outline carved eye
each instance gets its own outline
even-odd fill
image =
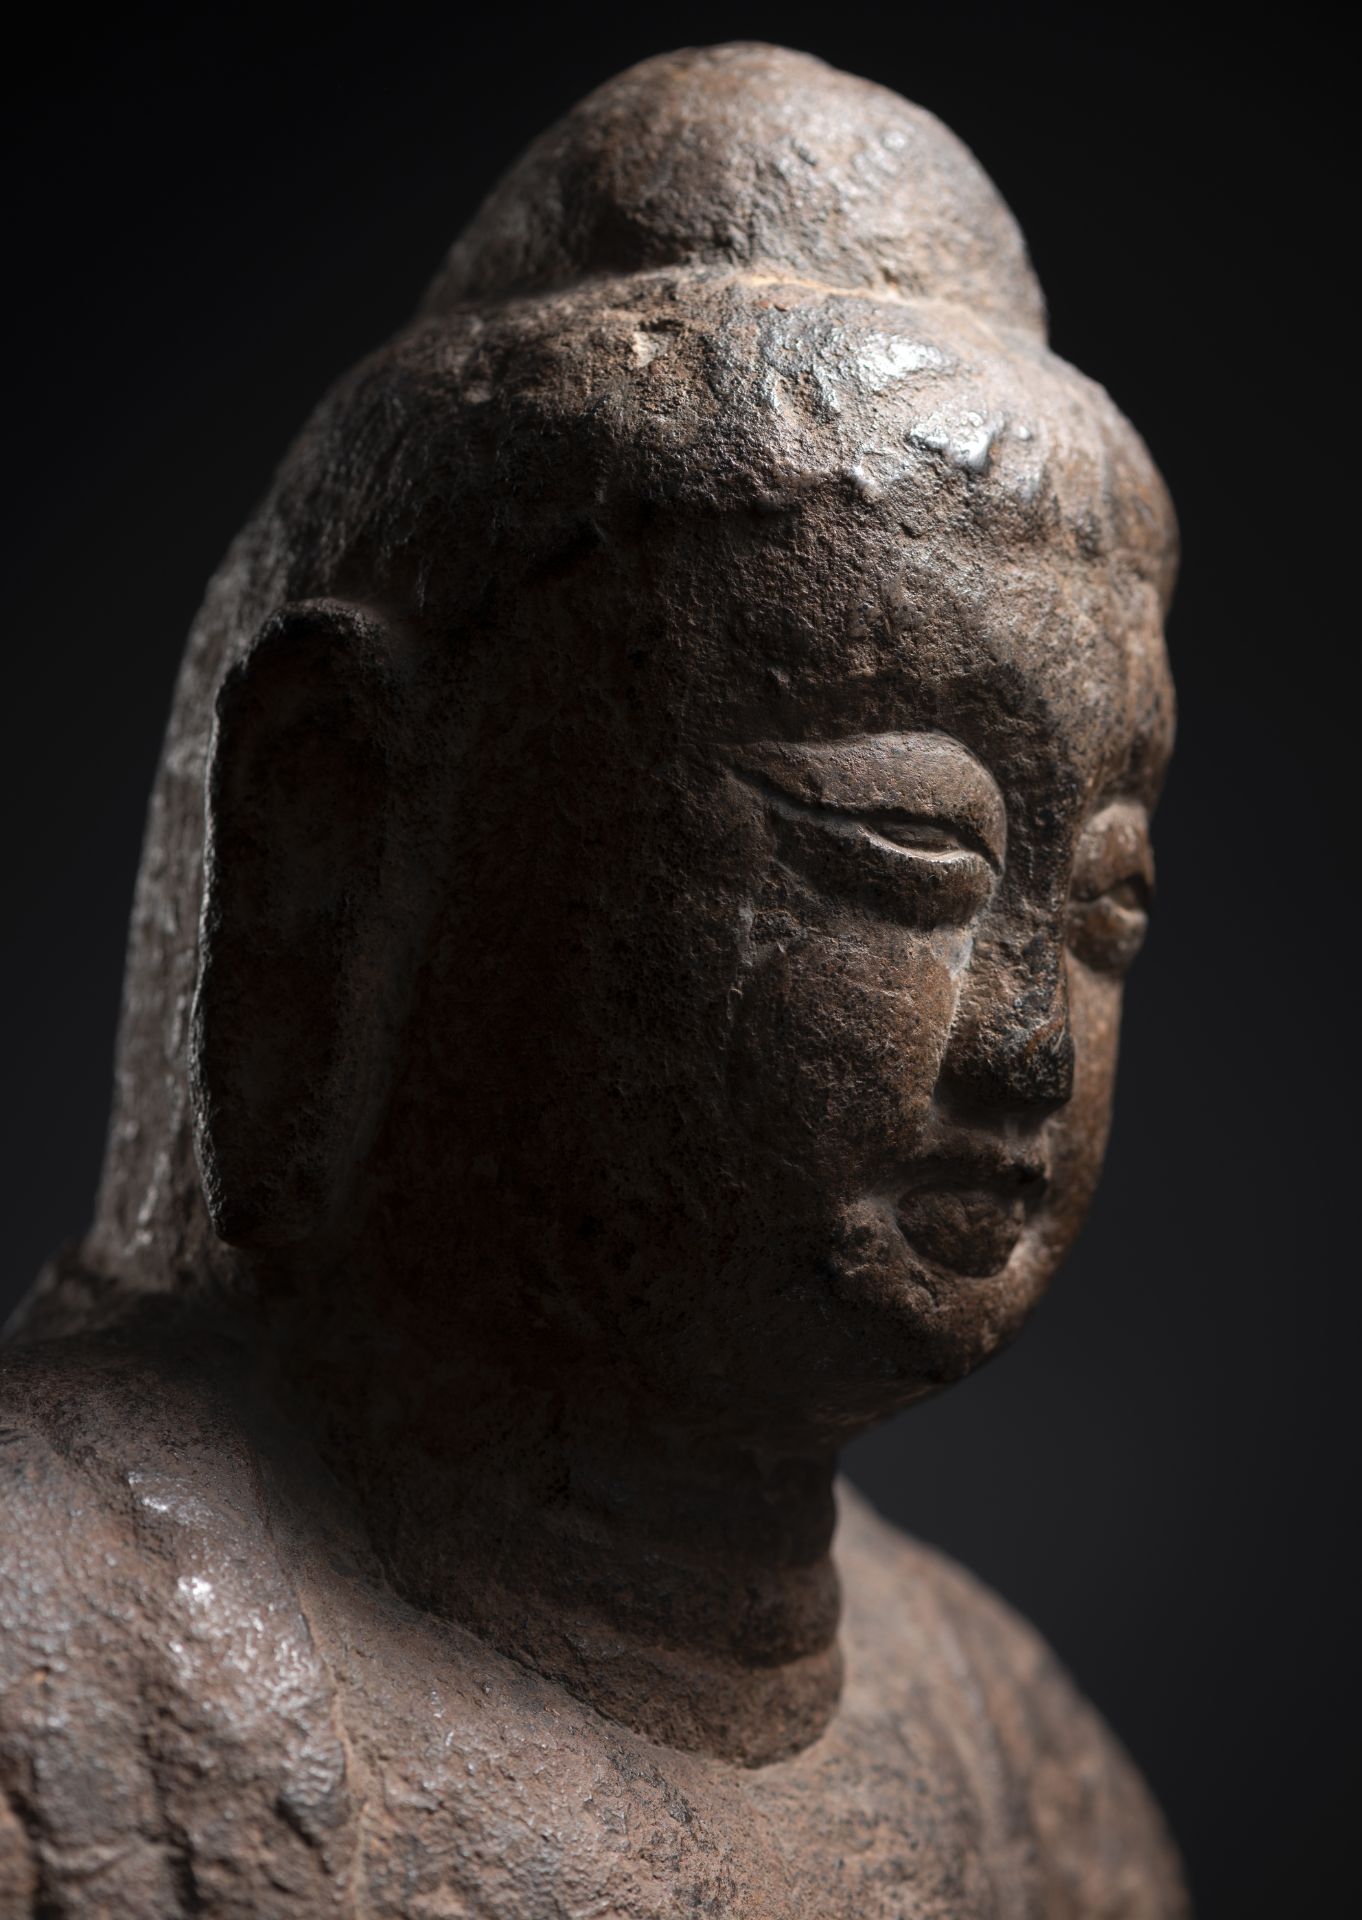
[[[1133,803],[1119,803],[1105,809],[1086,829],[1077,853],[1067,927],[1068,947],[1081,962],[1099,972],[1121,974],[1132,964],[1146,936],[1153,891],[1153,863],[1145,811]]]
[[[1132,874],[1107,889],[1101,898],[1126,911],[1148,914],[1150,905],[1150,889],[1142,874]]]
[[[1068,920],[1068,944],[1077,957],[1090,967],[1101,972],[1124,973],[1133,962],[1143,944],[1148,929],[1148,913],[1140,898],[1146,892],[1138,876],[1131,876],[1092,901],[1071,903]]]
[[[984,907],[992,892],[996,876],[991,860],[978,850],[966,828],[903,813],[841,813],[779,801],[773,807],[781,856],[828,896],[856,902],[872,912],[918,928],[963,925]]]
[[[734,751],[733,773],[761,797],[773,826],[778,864],[830,903],[855,904],[865,911],[923,930],[964,925],[988,902],[1002,867],[1006,819],[1002,799],[990,774],[957,742],[944,735],[898,734],[854,737],[830,743],[750,743]]]
[[[972,839],[963,837],[958,830],[942,822],[898,813],[868,813],[858,816],[861,824],[872,833],[912,853],[938,858],[981,852]]]

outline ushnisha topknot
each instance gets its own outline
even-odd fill
[[[458,700],[474,711],[472,653],[492,686],[535,624],[576,617],[606,645],[635,631],[643,604],[698,645],[726,646],[760,598],[753,553],[807,542],[799,593],[761,608],[817,652],[826,643],[819,597],[836,575],[863,576],[873,522],[897,524],[891,574],[866,586],[874,618],[917,620],[941,570],[935,543],[1027,564],[1059,546],[1094,593],[1125,602],[1171,591],[1177,541],[1170,502],[1141,442],[1102,390],[1048,351],[1040,290],[1013,216],[968,150],[926,110],[804,54],[744,43],[654,57],[599,88],[533,145],[493,192],[449,254],[415,319],[324,396],[214,578],[189,637],[156,786],[132,922],[115,1103],[95,1228],[79,1259],[146,1289],[239,1282],[204,1211],[186,1076],[203,900],[205,785],[219,690],[283,606],[333,600],[392,611],[457,674]],[[675,570],[667,604],[644,583],[665,549]],[[1093,641],[1128,620],[1105,604]]]
[[[1036,1635],[954,1564],[903,1538],[835,1486],[837,1454],[857,1433],[959,1381],[1020,1332],[1082,1226],[1109,1132],[1124,972],[1140,941],[1153,864],[1147,828],[1173,737],[1161,616],[1172,576],[1172,510],[1145,448],[1103,391],[1049,351],[1020,235],[980,168],[929,114],[798,54],[742,45],[657,59],[609,84],[538,145],[478,214],[422,314],[332,386],[213,580],[188,644],[151,807],[131,930],[114,1113],[95,1226],[30,1292],[2,1378],[0,1753],[23,1791],[0,1807],[0,1879],[29,1912],[318,1919],[464,1912],[498,1920],[1000,1918],[1190,1920],[1173,1849],[1140,1777]]]
[[[433,316],[461,304],[544,292],[584,279],[690,265],[790,276],[887,297],[948,300],[1044,340],[1045,303],[1017,224],[995,187],[964,145],[930,113],[878,85],[835,70],[812,56],[762,44],[740,43],[672,52],[643,62],[595,90],[536,141],[496,187],[454,247],[426,297],[425,311]]]

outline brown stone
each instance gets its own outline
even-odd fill
[[[1185,1914],[1176,1860],[1144,1785],[1034,1633],[963,1572],[883,1525],[833,1475],[844,1439],[966,1374],[1018,1330],[1074,1238],[1096,1183],[1109,1121],[1122,986],[1153,888],[1147,826],[1172,740],[1172,699],[1161,635],[1176,546],[1171,508],[1142,443],[1103,393],[1046,350],[1042,299],[1014,221],[972,158],[928,113],[802,55],[738,45],[653,59],[602,88],[530,149],[455,246],[415,322],[327,396],[216,577],[190,638],[152,808],[134,915],[114,1114],[95,1228],[37,1282],[4,1355],[0,1903],[15,1915],[414,1916],[988,1920]]]

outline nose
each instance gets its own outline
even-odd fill
[[[938,1099],[964,1117],[1002,1114],[1039,1117],[1067,1103],[1073,1091],[1074,1047],[1070,1024],[1067,968],[1062,938],[1035,931],[1027,937],[978,945],[964,980],[938,1082]]]

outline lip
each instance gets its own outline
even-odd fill
[[[1003,1270],[1049,1185],[1042,1168],[1035,1161],[971,1157],[967,1159],[933,1159],[919,1166],[895,1205],[897,1223],[905,1239],[921,1255],[968,1278],[987,1278]]]

